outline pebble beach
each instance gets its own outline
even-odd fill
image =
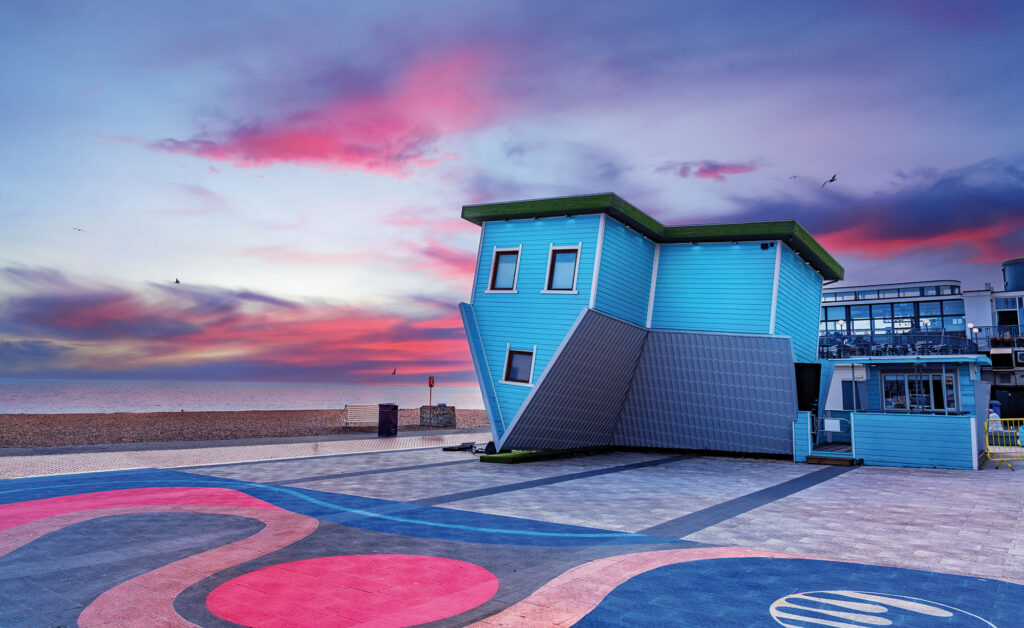
[[[344,427],[345,410],[270,410],[265,411],[202,411],[145,413],[63,414],[0,414],[0,448],[28,448],[117,443],[220,440],[297,436],[310,436],[377,431],[375,426]],[[456,409],[456,428],[486,427],[488,423],[484,410]],[[399,409],[399,432],[424,429],[419,426],[419,408]]]

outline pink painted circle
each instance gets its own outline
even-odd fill
[[[444,619],[474,608],[490,599],[498,589],[498,579],[489,571],[471,563],[447,558],[413,555],[351,555],[310,559],[269,566],[243,575],[217,586],[207,597],[207,608],[218,617],[245,626],[347,626],[359,624],[378,626],[406,626]]]

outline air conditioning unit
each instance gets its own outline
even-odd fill
[[[1014,385],[1014,379],[1015,381],[1014,374],[1000,373],[995,375],[995,383],[998,385]]]
[[[1017,367],[1024,367],[1024,350],[1017,350],[1015,353],[1015,359]]]

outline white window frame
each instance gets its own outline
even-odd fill
[[[501,248],[493,247],[492,259],[487,278],[487,287],[484,294],[517,294],[518,272],[519,267],[522,257],[522,244],[517,247]],[[513,282],[513,287],[510,289],[493,289],[492,287],[495,276],[497,256],[501,253],[511,253],[514,252],[517,254]]]
[[[557,246],[552,243],[549,244],[548,260],[542,287],[541,294],[569,294],[573,295],[578,294],[577,285],[579,274],[579,267],[581,255],[582,242],[578,242],[577,245]],[[576,256],[572,286],[571,290],[551,289],[547,287],[552,276],[552,265],[554,258],[554,252],[572,251],[576,250]]]
[[[513,381],[505,379],[507,375],[511,351],[515,351],[525,353],[526,349],[512,349],[510,343],[506,343],[505,359],[502,368],[502,378],[498,383],[509,385],[529,387],[533,387],[535,367],[537,354],[537,345],[533,345],[532,352],[529,381],[525,382]]]

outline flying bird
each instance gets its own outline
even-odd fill
[[[73,227],[73,230],[80,232],[84,232],[84,229],[79,228],[77,227]]]
[[[181,283],[177,277],[174,281],[175,284],[179,284]]]
[[[798,175],[793,175],[787,178],[791,179],[795,179],[798,178]]]
[[[836,173],[832,175],[832,177],[824,182],[821,187],[822,187],[823,189],[826,184],[836,182],[838,173]]]
[[[393,369],[392,375],[396,375],[397,371],[397,368]]]

